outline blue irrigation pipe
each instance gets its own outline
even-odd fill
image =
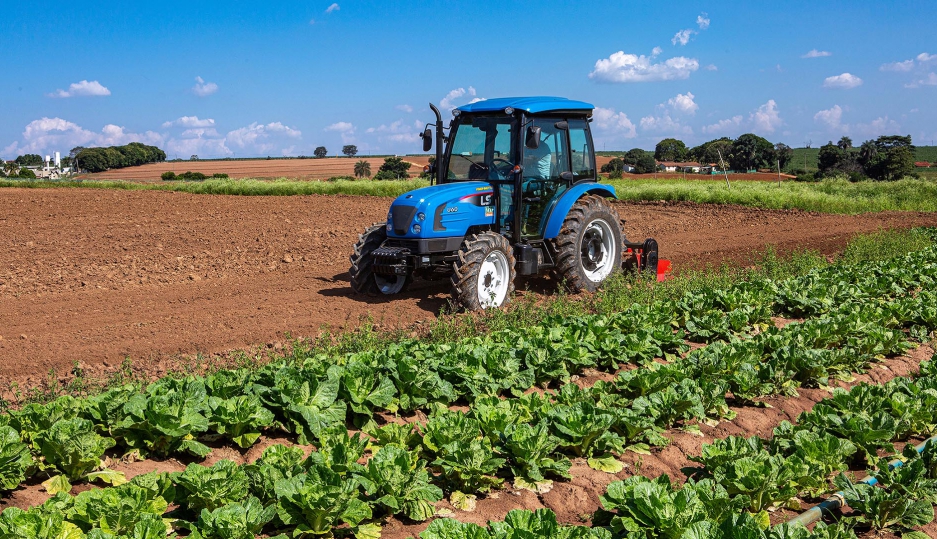
[[[819,520],[826,514],[845,505],[844,491],[838,491],[829,498],[811,509],[788,521],[789,524],[799,523],[806,526]],[[923,452],[928,443],[937,444],[937,436],[933,436],[915,447],[919,454]],[[858,482],[874,485],[878,483],[877,477],[867,476]],[[894,469],[903,465],[904,461],[896,459],[889,463],[889,469]]]

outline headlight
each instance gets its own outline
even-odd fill
[[[388,223],[386,226],[386,230],[387,232],[391,232],[393,229],[392,224]]]
[[[412,231],[417,234],[421,232],[421,225],[417,224],[414,224],[412,227]]]
[[[421,212],[419,212],[416,217],[416,220],[419,222],[423,222],[425,219],[425,213]]]

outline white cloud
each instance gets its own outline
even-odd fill
[[[463,96],[468,95],[474,97],[476,96],[476,89],[470,85],[467,90],[461,87],[450,91],[440,102],[440,108],[443,110],[449,110],[456,108],[455,101]],[[469,102],[476,102],[482,99],[474,99]]]
[[[338,3],[331,3],[333,4],[329,5],[325,12],[328,14],[330,14],[341,9]]]
[[[910,88],[916,88],[923,85],[926,86],[937,86],[937,73],[931,72],[922,78],[915,81],[911,83],[905,85],[905,87]]]
[[[310,25],[314,25],[316,21],[314,20],[316,19],[310,19],[309,23]]]
[[[354,125],[348,122],[338,122],[328,126],[323,130],[328,131],[345,132],[354,131]]]
[[[672,39],[672,44],[677,46],[678,42],[681,46],[685,46],[689,41],[692,35],[696,33],[693,29],[686,29],[677,32]]]
[[[396,109],[403,111],[407,113],[412,113],[414,109],[413,108],[413,107],[407,104],[401,104],[403,105],[398,105],[397,104]]]
[[[831,108],[817,112],[814,116],[814,121],[826,125],[829,130],[837,132],[848,126],[843,126],[842,121],[842,116],[843,110],[839,105],[835,105]]]
[[[418,119],[411,124],[408,124],[401,119],[394,122],[389,125],[383,124],[377,127],[370,127],[365,131],[367,134],[376,136],[379,141],[383,143],[389,142],[396,143],[416,143],[419,139],[419,133],[422,129],[423,125]]]
[[[863,82],[863,80],[857,76],[851,74],[847,72],[840,75],[828,77],[824,80],[823,87],[828,88],[834,88],[851,89],[860,86]]]
[[[679,120],[674,119],[669,112],[665,112],[662,116],[655,116],[651,115],[641,118],[640,125],[643,130],[661,132],[667,134],[676,134],[689,135],[693,133],[692,127],[681,124]]]
[[[196,116],[184,116],[175,120],[162,123],[162,128],[168,128],[176,126],[191,128],[201,128],[214,126],[215,122],[214,119],[209,118],[201,119]]]
[[[617,135],[627,139],[636,137],[636,127],[624,112],[617,112],[613,109],[596,107],[593,113],[593,125],[598,131],[613,135]]]
[[[217,84],[213,82],[205,82],[200,76],[196,76],[196,85],[192,89],[193,92],[200,97],[204,97],[215,93],[219,88]]]
[[[803,55],[802,54],[802,58],[811,58],[828,57],[832,55],[832,53],[828,51],[821,51],[816,49],[812,49],[812,50]]]
[[[592,79],[604,82],[616,82],[620,83],[637,82],[648,82],[683,79],[687,79],[691,73],[699,68],[698,60],[681,56],[672,58],[660,63],[652,63],[653,56],[627,54],[622,51],[618,51],[606,59],[601,59],[596,62],[594,70],[588,75]]]
[[[694,102],[695,95],[691,92],[687,92],[687,94],[678,94],[673,98],[669,99],[667,103],[673,110],[685,114],[694,115],[699,108],[699,106]]]
[[[780,117],[776,102],[772,99],[760,107],[751,115],[750,119],[753,125],[753,130],[757,132],[772,133],[784,123]]]
[[[898,133],[902,130],[899,124],[887,116],[878,118],[867,124],[860,123],[855,125],[855,132],[860,136],[872,138],[884,135],[893,135]]]
[[[274,150],[277,146],[272,139],[274,135],[284,135],[290,138],[297,138],[301,137],[301,131],[289,127],[279,122],[269,123],[265,125],[254,122],[248,126],[228,132],[221,144],[228,148],[234,146],[261,154],[268,153]]]
[[[718,67],[717,66],[713,64],[708,64],[710,65],[705,66],[704,70],[705,69],[708,71],[717,71],[718,69]]]
[[[706,30],[710,24],[710,20],[707,13],[703,12],[702,14],[698,16],[696,21],[698,25],[701,30]]]
[[[731,118],[720,120],[719,122],[702,127],[701,130],[705,133],[711,134],[722,133],[731,133],[733,134],[739,131],[743,120],[743,115],[738,115]]]
[[[355,141],[355,128],[353,124],[349,122],[338,122],[328,126],[323,130],[341,133],[340,134],[344,144],[349,144]]]
[[[53,118],[44,117],[28,123],[22,134],[22,141],[17,141],[4,148],[4,153],[11,155],[26,153],[42,153],[48,151],[60,151],[64,153],[76,146],[100,146],[121,145],[133,142],[141,142],[149,144],[160,144],[164,138],[160,134],[152,131],[147,131],[143,133],[127,133],[123,127],[111,124],[105,125],[99,133],[85,129],[74,123],[57,117]]]
[[[49,97],[62,98],[66,98],[78,96],[107,96],[111,95],[110,90],[102,85],[97,80],[91,81],[83,80],[79,82],[70,84],[68,90],[57,89],[56,92],[48,94]]]
[[[209,137],[219,137],[220,135],[215,128],[191,128],[183,131],[180,135],[184,138]]]
[[[926,53],[920,53],[916,58],[919,62],[923,63],[927,63],[934,60],[937,60],[937,55],[933,55]]]
[[[706,134],[721,134],[734,135],[744,130],[748,130],[757,134],[773,134],[784,122],[780,116],[776,101],[772,99],[749,114],[747,119],[742,115],[737,115],[700,128]]]
[[[879,69],[882,71],[907,72],[913,70],[914,66],[914,60],[905,60],[907,61],[889,63],[881,65]]]
[[[651,53],[652,57],[660,54],[664,51],[663,50],[660,46],[657,46],[653,48]]]

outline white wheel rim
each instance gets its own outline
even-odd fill
[[[595,283],[601,282],[611,273],[615,266],[613,259],[617,250],[615,246],[615,237],[609,224],[604,219],[595,219],[586,226],[581,237],[580,252],[580,261],[586,278]]]
[[[482,263],[477,279],[477,291],[481,308],[500,307],[505,300],[509,286],[509,278],[510,272],[507,257],[503,252],[497,250],[490,252]]]
[[[375,274],[374,276],[376,285],[382,294],[395,294],[401,291],[405,283],[406,278],[403,276],[395,276],[389,277]]]

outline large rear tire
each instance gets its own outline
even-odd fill
[[[502,235],[490,231],[481,234],[473,235],[464,241],[458,255],[458,260],[453,263],[453,274],[451,278],[453,296],[455,301],[468,311],[502,307],[508,303],[515,290],[514,282],[516,277],[515,258],[509,241]]]
[[[604,198],[596,195],[585,195],[572,206],[555,241],[557,256],[556,275],[564,281],[571,292],[594,291],[617,269],[621,267],[623,237],[618,214]]]
[[[349,270],[351,285],[355,292],[363,294],[395,294],[404,290],[409,284],[412,276],[394,276],[378,275],[373,272],[373,251],[380,247],[386,238],[386,223],[377,223],[368,228],[362,233],[354,247],[354,251],[350,257],[351,266]]]

